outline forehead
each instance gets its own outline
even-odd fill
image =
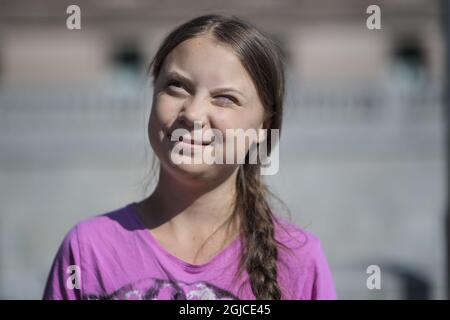
[[[242,90],[250,91],[254,90],[254,85],[251,78],[234,52],[233,49],[207,36],[202,36],[184,41],[171,51],[164,61],[163,72],[178,71],[196,81],[211,87],[226,85],[238,87]]]

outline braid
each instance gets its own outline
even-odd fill
[[[236,207],[240,211],[241,223],[244,238],[244,242],[239,271],[240,274],[244,266],[248,273],[251,286],[253,293],[257,299],[272,300],[277,300],[281,299],[281,292],[277,280],[277,261],[278,255],[277,242],[274,237],[274,227],[273,216],[266,198],[268,192],[267,187],[260,177],[259,170],[259,166],[245,164],[239,168],[236,184],[237,184]]]

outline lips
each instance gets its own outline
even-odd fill
[[[201,141],[193,139],[188,136],[180,136],[178,140],[178,142],[180,142],[186,144],[192,145],[205,146],[209,145],[214,141],[212,140],[208,141],[204,140],[201,140]],[[170,133],[167,135],[169,139],[171,139],[171,135]]]

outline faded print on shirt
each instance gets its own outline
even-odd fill
[[[90,300],[239,300],[236,296],[230,292],[213,285],[207,282],[202,281],[190,283],[174,280],[169,280],[153,278],[148,278],[124,286],[110,294],[99,295],[93,294],[87,294],[82,298]]]

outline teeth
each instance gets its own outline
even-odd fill
[[[187,137],[180,136],[178,139],[179,142],[184,141],[185,143],[189,143],[193,145],[207,145],[211,144],[214,140],[214,139],[211,141],[204,141],[198,142],[194,140],[192,140]],[[170,140],[171,138],[171,133],[167,134],[167,136]]]
[[[206,145],[210,143],[204,142],[199,142],[187,139],[186,138],[186,143],[189,143],[195,145]]]

